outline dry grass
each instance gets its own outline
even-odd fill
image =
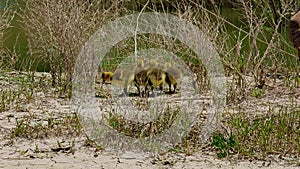
[[[294,7],[290,2],[285,1],[275,5],[275,9],[280,6],[280,13],[272,13],[273,6],[265,1],[253,3],[240,0],[232,2],[232,7],[240,12],[240,16],[244,22],[240,25],[234,25],[223,17],[221,9],[216,6],[209,10],[210,5],[206,3],[187,0],[172,6],[172,13],[197,25],[209,38],[221,56],[228,77],[233,77],[228,83],[227,103],[229,108],[239,109],[233,106],[247,100],[251,95],[259,102],[265,97],[267,92],[272,92],[271,87],[281,87],[286,91],[298,91],[300,82],[299,73],[300,69],[294,50],[286,36],[286,27]],[[71,97],[71,84],[74,62],[82,46],[97,29],[110,20],[126,14],[135,13],[126,8],[123,1],[115,1],[100,9],[102,1],[91,1],[76,0],[71,3],[66,0],[27,0],[23,9],[18,12],[24,25],[24,29],[28,37],[29,54],[38,59],[46,61],[50,66],[51,79],[47,78],[41,80],[31,73],[21,76],[5,72],[3,63],[7,63],[7,51],[3,46],[3,32],[9,28],[12,11],[8,8],[0,14],[0,60],[1,80],[7,84],[7,88],[0,89],[0,112],[24,110],[25,105],[38,99],[37,93],[42,92],[46,93],[51,92],[55,93],[51,99],[66,95]],[[300,112],[297,104],[295,109],[283,109],[278,113],[271,112],[262,115],[248,117],[248,112],[240,111],[236,113],[225,112],[220,129],[213,135],[208,149],[217,153],[219,157],[233,156],[237,155],[240,158],[254,158],[265,159],[269,154],[290,155],[296,157],[300,157],[300,122]],[[10,133],[11,138],[24,137],[30,139],[58,136],[67,134],[76,137],[81,131],[81,127],[76,115],[71,115],[59,118],[42,118],[34,114],[17,119],[15,128]],[[209,90],[209,85],[205,68],[200,60],[196,58],[195,54],[177,39],[156,35],[141,35],[137,37],[140,49],[152,47],[170,50],[182,59],[195,74],[201,91]],[[169,127],[176,116],[176,111],[169,111],[162,118],[145,126],[128,121],[122,117],[111,113],[108,119],[110,125],[118,131],[132,137],[145,137],[154,135]],[[99,63],[101,70],[114,70],[119,63],[130,53],[134,50],[134,38],[128,38],[115,46],[105,57],[103,63]],[[204,147],[198,143],[201,124],[195,124],[189,135],[173,150],[189,154]],[[147,10],[154,11],[159,7],[152,4]],[[281,83],[270,87],[269,80],[274,84]],[[101,93],[108,93],[101,87]],[[248,77],[255,80],[249,82]],[[50,87],[51,82],[56,88]],[[278,79],[279,74],[283,80]],[[105,99],[111,97],[106,95]],[[31,121],[35,121],[33,126]]]

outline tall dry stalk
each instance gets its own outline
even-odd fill
[[[266,71],[271,70],[275,68],[278,69],[278,65],[283,66],[283,61],[287,62],[287,60],[283,60],[286,56],[287,52],[282,49],[282,43],[286,42],[289,39],[285,39],[281,34],[283,30],[284,32],[283,26],[288,25],[289,20],[290,12],[294,8],[291,5],[292,1],[275,1],[271,0],[269,1],[249,2],[239,1],[243,4],[243,8],[246,12],[245,19],[246,17],[249,25],[249,33],[252,38],[252,41],[250,45],[249,56],[247,60],[247,65],[248,70],[255,69],[252,72],[257,86],[261,88],[265,85],[265,81]],[[258,44],[260,39],[257,38],[259,33],[265,40],[267,47],[263,50],[259,48]],[[251,61],[254,66],[249,67]],[[258,5],[260,10],[256,10]],[[268,38],[266,33],[270,34]]]
[[[270,71],[279,70],[287,64],[285,56],[292,57],[289,51],[285,50],[292,48],[284,37],[280,35],[283,26],[287,23],[290,14],[294,7],[295,1],[281,1],[278,3],[272,0],[268,1],[259,1],[227,0],[222,2],[207,0],[208,1],[184,0],[180,0],[173,3],[166,1],[150,1],[145,10],[150,11],[169,12],[192,22],[200,28],[209,38],[221,56],[228,74],[238,75],[242,89],[246,86],[243,78],[244,74],[254,76],[257,86],[263,86],[266,71]],[[129,10],[140,10],[147,1],[146,0],[134,1],[117,0],[111,1],[94,1],[76,0],[71,2],[67,0],[27,0],[25,7],[21,14],[25,27],[28,38],[29,46],[32,55],[39,59],[49,63],[52,76],[52,84],[60,86],[65,91],[70,88],[71,77],[73,70],[74,62],[81,48],[90,36],[105,22],[131,12]],[[238,10],[243,23],[242,25],[234,25],[226,20],[222,15],[222,4],[231,6]],[[165,43],[169,50],[175,47],[173,39],[166,38],[157,43]],[[232,38],[232,30],[227,29],[231,27],[235,28],[236,43],[231,44]],[[261,48],[263,44],[267,48]]]
[[[107,8],[107,6],[103,7],[102,1],[93,1],[77,0],[73,1],[63,0],[27,0],[25,7],[21,14],[25,26],[25,30],[28,37],[29,47],[31,50],[33,55],[41,60],[43,60],[50,65],[50,70],[52,77],[52,86],[60,86],[62,93],[70,91],[73,68],[76,58],[84,44],[95,31],[100,28],[103,23],[110,18],[112,18],[116,15],[118,15],[119,10],[116,8],[119,1],[113,1],[111,5]]]
[[[15,15],[15,12],[8,4],[9,1],[6,1],[5,6],[3,6],[3,9],[0,9],[0,69],[4,67],[10,67],[6,64],[11,61],[8,60],[11,58],[6,57],[7,53],[7,50],[4,43],[5,41],[5,36],[4,38],[5,31],[11,27],[11,22]]]

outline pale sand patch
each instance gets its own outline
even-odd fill
[[[14,106],[9,110],[0,113],[0,168],[8,169],[11,168],[18,169],[53,168],[57,169],[97,168],[111,169],[112,168],[128,169],[143,168],[149,169],[164,168],[185,168],[189,169],[223,168],[249,169],[254,168],[269,168],[288,169],[299,168],[300,160],[293,158],[287,158],[283,159],[276,156],[269,156],[266,161],[258,160],[252,160],[254,161],[244,160],[218,159],[215,152],[197,152],[189,156],[178,153],[168,153],[164,155],[143,159],[129,158],[125,158],[103,150],[96,151],[94,147],[88,146],[85,144],[86,139],[82,134],[78,136],[67,135],[63,135],[55,137],[48,137],[41,139],[9,138],[8,136],[16,125],[16,119],[32,115],[37,117],[33,119],[41,119],[42,124],[47,125],[43,123],[48,117],[55,118],[60,118],[70,114],[70,102],[65,99],[60,99],[48,94],[37,93],[33,101],[27,104],[22,105],[17,111]],[[270,106],[275,108],[283,106],[292,107],[300,104],[300,98],[296,95],[299,91],[298,89],[293,93],[287,93],[278,91],[278,93],[266,93],[266,97],[259,99],[250,99],[243,102],[236,106],[245,111],[249,111],[250,113],[259,112],[265,113],[269,110]],[[54,151],[57,147],[58,141],[64,149],[58,151]],[[291,105],[290,98],[293,98],[293,105]],[[69,150],[74,143],[73,151]],[[33,121],[32,124],[37,123],[41,121]]]
[[[71,155],[60,153],[53,154],[53,156],[49,158],[49,157],[31,159],[29,158],[3,158],[2,153],[0,168],[4,168],[6,169],[10,168],[19,169],[30,168],[28,169],[49,168],[61,169],[68,168],[76,169],[85,168],[97,168],[112,169],[110,168],[127,169],[131,168],[136,169],[145,168],[149,169],[162,168],[171,168],[178,169],[183,168],[192,169],[221,168],[228,169],[226,168],[243,169],[262,168],[295,169],[300,167],[293,166],[289,166],[272,161],[267,162],[259,161],[239,161],[231,162],[227,160],[222,160],[214,158],[214,157],[197,153],[191,156],[182,155],[182,158],[170,157],[167,159],[154,163],[154,159],[130,159],[118,158],[117,156],[103,152],[96,157],[94,155],[84,152],[77,152],[73,155]],[[173,164],[169,164],[173,162]]]

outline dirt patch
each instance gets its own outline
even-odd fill
[[[39,87],[35,88],[32,96],[26,99],[27,91],[30,94],[30,84],[26,87],[24,78],[23,81],[24,90],[19,90],[19,86],[20,81],[6,80],[10,77],[21,75],[17,73],[10,74],[2,77],[0,81],[7,90],[2,89],[2,93],[16,91],[15,98],[11,100],[0,114],[0,157],[1,159],[0,168],[102,168],[243,168],[298,168],[300,161],[297,155],[293,156],[269,155],[265,160],[243,159],[233,157],[221,159],[218,158],[213,148],[201,148],[190,155],[172,152],[147,158],[133,158],[129,155],[125,155],[119,156],[112,152],[107,151],[103,148],[96,145],[88,140],[81,128],[77,126],[78,120],[77,116],[72,112],[70,100],[65,98],[59,98],[56,89],[46,89],[42,87],[48,83],[47,79],[48,75],[39,74],[36,79],[42,79]],[[240,110],[253,114],[262,113],[267,113],[271,110],[276,110],[285,107],[289,108],[296,107],[300,104],[299,88],[292,92],[284,88],[276,87],[271,90],[267,90],[263,97],[259,98],[250,97],[232,107],[227,107],[228,111],[234,112]]]

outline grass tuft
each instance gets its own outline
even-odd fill
[[[76,114],[70,114],[72,115],[67,115],[60,118],[54,118],[50,117],[46,119],[42,119],[36,116],[24,116],[20,119],[16,119],[16,126],[12,131],[10,135],[11,138],[19,137],[31,139],[44,138],[50,138],[48,137],[67,135],[74,136],[78,136],[81,132],[82,127]]]
[[[300,155],[300,110],[287,111],[286,109],[283,109],[277,114],[266,115],[262,116],[250,117],[245,114],[241,113],[236,114],[232,115],[230,119],[225,122],[228,127],[231,131],[231,135],[234,135],[235,143],[234,149],[236,153],[240,156],[249,156],[256,157],[264,159],[270,154],[278,154],[283,156],[289,154]],[[225,140],[220,136],[214,136],[215,140],[223,142],[227,142],[225,138]],[[223,149],[227,149],[226,145]]]

